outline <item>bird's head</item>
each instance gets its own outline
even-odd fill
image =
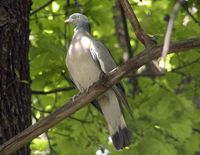
[[[89,23],[88,19],[85,15],[78,13],[73,13],[75,14],[70,15],[68,19],[65,20],[65,23],[70,24],[72,24],[79,27],[80,26],[88,25]]]

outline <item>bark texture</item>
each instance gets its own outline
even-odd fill
[[[2,0],[0,3],[0,145],[24,130],[26,128],[31,125],[31,100],[29,70],[28,54],[29,40],[29,14],[31,2],[30,0]],[[18,150],[14,155],[30,155],[29,143],[27,145]]]

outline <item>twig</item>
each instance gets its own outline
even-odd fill
[[[167,92],[174,93],[171,89],[166,86],[166,85],[156,81],[157,80],[154,81],[155,83],[156,84],[161,88]],[[162,98],[161,96],[160,98]]]
[[[45,18],[46,19],[50,16],[54,17],[63,16],[66,14],[62,13],[49,13],[51,14],[40,15],[42,16],[37,15],[39,16],[34,16],[30,18],[31,21]]]
[[[45,134],[47,138],[49,148],[50,152],[51,155],[58,155],[58,153],[53,149],[50,139],[48,132],[45,132]]]
[[[34,113],[32,113],[32,117],[34,118],[37,123],[39,119],[38,119]]]
[[[51,133],[59,135],[65,137],[70,137],[68,136],[70,135],[66,134],[52,130]]]
[[[199,135],[200,133],[200,129],[194,128],[193,127],[193,131],[198,133]]]
[[[170,72],[174,72],[181,69],[185,68],[196,63],[200,62],[200,57],[196,59],[195,60],[183,65],[178,67],[171,70]]]
[[[83,120],[78,118],[72,117],[74,116],[69,116],[68,118],[79,122],[82,123],[92,123],[92,121]]]
[[[166,57],[167,54],[169,50],[171,35],[173,27],[174,22],[178,12],[179,8],[180,10],[181,3],[184,1],[182,0],[177,0],[177,1],[174,6],[172,13],[171,13],[167,28],[165,35],[164,42],[163,50],[162,53],[162,57]]]
[[[127,47],[124,49],[126,49],[128,53],[128,57],[127,57],[128,59],[132,57],[133,57],[134,53],[134,51],[132,47],[131,48],[130,39],[128,28],[127,21],[125,14],[123,10],[123,8],[119,0],[116,0],[116,4],[118,11],[119,9],[120,17],[117,18],[119,18],[121,23],[122,23],[122,29],[121,26],[119,27],[117,27],[117,25],[119,25],[117,21],[115,23],[116,25],[116,29],[118,28],[119,30],[115,30],[118,32],[119,38],[119,42],[122,44],[120,45]],[[129,76],[129,81],[131,85],[131,88],[132,96],[134,96],[139,92],[138,81],[136,76]],[[121,37],[120,35],[121,33]]]
[[[18,149],[27,143],[34,138],[38,136],[49,129],[54,126],[59,122],[85,106],[115,84],[130,72],[135,71],[140,67],[145,64],[157,58],[161,55],[162,49],[162,45],[160,46],[155,46],[151,48],[146,49],[142,52],[133,58],[127,61],[123,64],[117,67],[112,71],[106,75],[101,79],[88,88],[85,92],[78,94],[72,101],[72,99],[54,112],[48,116],[40,120],[36,123],[23,131],[0,146],[0,155],[6,155],[10,154]],[[170,48],[171,53],[183,52],[190,49],[199,48],[200,46],[200,38],[195,38],[197,39],[192,39],[176,43],[171,45]]]
[[[78,0],[74,0],[75,6],[78,8],[79,12],[79,13],[83,13],[83,9],[82,9],[80,4]]]
[[[67,25],[63,23],[64,25],[64,37],[66,49],[69,44],[69,40],[67,40],[67,36],[68,30],[67,29]],[[70,0],[66,0],[65,14],[65,19],[68,18],[69,14],[70,2]],[[69,35],[69,34],[68,33],[68,35]],[[63,75],[63,72],[62,73]]]
[[[150,77],[161,76],[166,75],[164,73],[160,74],[155,74],[147,72],[143,72],[143,73],[136,74],[132,73],[128,74],[127,77],[133,77],[131,76],[138,77]],[[196,63],[200,62],[200,57],[196,59],[195,60],[180,66],[171,70],[172,71],[166,72],[169,73],[173,72],[177,73],[176,71],[187,67]],[[180,73],[178,71],[179,75]]]
[[[197,20],[188,9],[188,2],[186,1],[185,0],[183,4],[182,2],[182,6],[187,13],[192,19],[192,20],[200,26],[200,21]]]
[[[119,9],[121,16],[124,30],[124,34],[126,42],[127,49],[128,51],[129,57],[130,59],[133,55],[133,51],[131,47],[130,40],[130,36],[129,35],[127,23],[125,15],[123,11],[123,8],[120,2],[118,1],[120,0],[117,1],[119,8]]]
[[[198,21],[187,9],[186,11],[188,14],[192,19],[192,20],[200,26],[200,21]]]
[[[46,91],[32,90],[32,92],[31,90],[32,94],[37,95],[35,94],[39,95],[43,95],[55,93],[66,91],[69,91],[74,89],[74,87],[68,87],[66,88],[58,88],[54,90]]]
[[[185,75],[182,76],[184,76],[182,80],[181,78],[181,81],[178,83],[176,88],[175,91],[176,94],[180,94],[184,92],[186,90],[185,87],[185,86],[189,84],[194,80],[195,80],[194,76],[192,76],[189,74]]]
[[[47,6],[51,4],[54,0],[51,0],[45,3],[45,4],[34,10],[29,14],[32,15],[38,12],[43,9]]]
[[[120,4],[121,2],[121,6],[122,6],[125,13],[125,14],[129,20],[132,26],[136,36],[145,46],[151,46],[152,44],[156,44],[155,43],[144,31],[140,25],[140,24],[135,14],[128,1],[129,0],[119,0]]]

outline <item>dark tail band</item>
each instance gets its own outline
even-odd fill
[[[122,129],[120,127],[119,129],[116,133],[111,136],[112,138],[113,144],[117,150],[123,149],[124,147],[128,146],[131,142],[131,134],[127,128],[126,127]]]

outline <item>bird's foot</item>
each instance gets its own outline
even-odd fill
[[[85,91],[88,95],[89,91],[89,87],[90,88],[89,86],[86,90],[85,88]]]
[[[76,98],[80,95],[78,94],[74,95],[72,98],[72,102],[75,102]]]

